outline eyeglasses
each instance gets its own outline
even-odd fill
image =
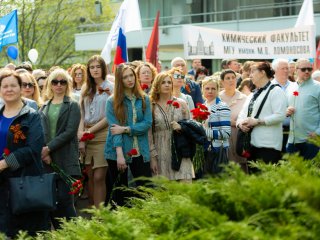
[[[183,79],[185,78],[185,75],[177,74],[173,74],[173,78],[176,79],[180,79],[178,78]]]
[[[34,88],[34,84],[33,83],[29,83],[23,82],[22,85],[23,88]]]
[[[81,73],[75,73],[75,76],[78,77],[82,77],[84,75]]]
[[[67,80],[59,80],[53,79],[51,82],[53,86],[56,86],[60,83],[61,86],[66,86],[67,84]]]
[[[299,69],[303,72],[309,71],[307,72],[312,72],[313,69],[311,68],[305,67],[307,68],[297,68]]]

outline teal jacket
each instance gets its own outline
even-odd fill
[[[146,109],[143,110],[141,98],[137,98],[135,102],[135,106],[137,115],[137,120],[135,124],[133,124],[133,112],[131,100],[126,97],[124,98],[125,107],[127,110],[127,118],[126,122],[123,126],[129,126],[131,130],[129,134],[125,134],[111,135],[110,127],[114,124],[121,125],[115,116],[114,112],[113,103],[114,100],[112,96],[107,100],[106,109],[106,118],[108,122],[109,126],[104,155],[106,159],[111,160],[117,160],[116,147],[122,147],[124,155],[127,163],[131,163],[131,158],[127,154],[133,147],[133,136],[137,136],[139,149],[142,156],[145,162],[150,161],[150,155],[148,139],[148,131],[152,124],[152,115],[150,101],[148,96],[145,96]]]

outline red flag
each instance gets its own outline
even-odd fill
[[[152,32],[148,45],[146,52],[146,61],[152,63],[158,70],[159,71],[158,57],[159,41],[159,19],[160,13],[158,10],[157,14]]]
[[[319,39],[318,45],[316,51],[316,57],[314,63],[314,70],[319,70],[320,68],[320,41]]]

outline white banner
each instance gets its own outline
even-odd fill
[[[220,30],[208,28],[187,25],[183,26],[184,44],[184,53],[186,59],[192,59],[196,58],[207,59],[229,59],[233,58],[240,59],[263,59],[286,58],[294,59],[297,58],[314,58],[315,54],[315,46],[314,27],[310,26],[306,26],[295,28],[274,31],[258,32],[244,32]]]

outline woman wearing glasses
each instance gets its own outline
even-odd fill
[[[106,196],[106,176],[108,164],[104,157],[104,150],[107,134],[107,121],[105,117],[106,105],[107,100],[113,91],[113,83],[106,79],[107,71],[107,66],[102,57],[98,55],[94,55],[89,60],[87,64],[87,79],[82,91],[80,100],[81,112],[81,119],[78,132],[78,138],[80,139],[84,133],[91,133],[95,135],[95,138],[85,143],[80,141],[80,151],[84,159],[88,176],[89,203],[98,208],[100,203],[104,203]]]
[[[194,109],[195,106],[191,96],[186,94],[182,94],[181,90],[184,85],[185,74],[184,76],[183,74],[183,70],[180,68],[173,67],[169,72],[173,79],[173,96],[177,98],[183,99],[186,102],[189,109],[190,110]]]
[[[73,93],[76,100],[79,101],[81,93],[81,89],[84,82],[87,77],[86,72],[86,66],[78,63],[72,66],[71,72],[70,74],[72,78],[73,82]]]
[[[146,62],[141,64],[135,69],[135,70],[138,79],[140,83],[143,90],[148,94],[150,91],[152,83],[157,74],[157,70],[156,69],[151,63]]]
[[[80,120],[80,108],[77,102],[71,98],[72,92],[72,80],[69,74],[64,69],[55,69],[48,77],[48,83],[45,92],[46,101],[40,110],[45,139],[46,146],[43,147],[41,155],[42,159],[47,165],[49,171],[49,166],[52,161],[56,164],[67,174],[71,176],[80,176],[79,156],[78,147],[77,132]],[[57,209],[51,213],[51,222],[55,229],[60,228],[60,223],[59,218],[64,218],[69,219],[76,216],[73,195],[68,194],[70,190],[67,184],[62,179],[58,178],[57,183],[58,194],[57,197]]]
[[[22,96],[24,97],[35,101],[39,109],[41,106],[43,102],[40,95],[40,92],[38,84],[32,74],[28,72],[24,72],[20,74],[19,74],[22,80]]]

